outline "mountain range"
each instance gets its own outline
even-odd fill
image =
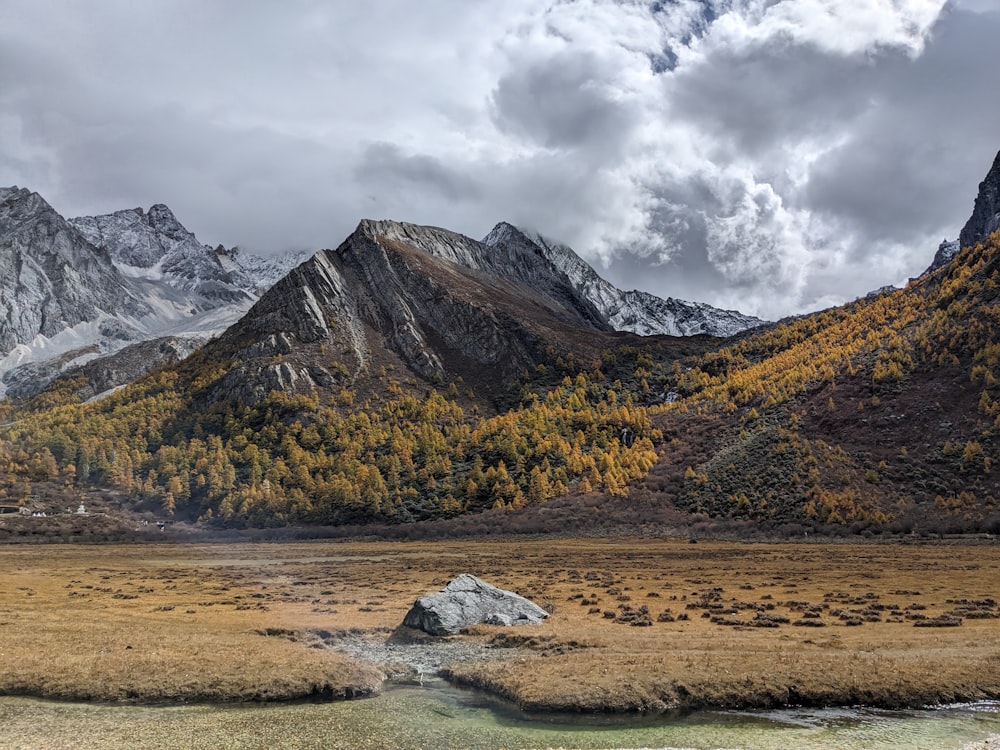
[[[58,342],[67,332],[96,331],[100,340],[85,352],[62,350],[69,367],[7,372],[8,393],[26,380],[41,382],[0,403],[0,494],[25,503],[24,487],[46,487],[59,498],[94,487],[122,490],[130,506],[207,525],[246,526],[442,523],[557,531],[621,521],[653,530],[667,523],[793,533],[922,533],[1000,531],[1000,352],[994,332],[1000,321],[1000,154],[981,186],[956,250],[903,289],[886,288],[847,305],[749,330],[750,320],[701,306],[614,289],[567,248],[509,224],[499,223],[481,242],[444,229],[366,219],[339,245],[304,258],[265,289],[247,286],[245,254],[200,246],[164,206],[66,222],[32,192],[10,189],[0,195],[6,321],[3,341]],[[190,337],[234,311],[241,313],[222,331],[195,347]],[[643,335],[621,328],[697,333],[709,324],[740,335]]]
[[[209,247],[199,242],[163,203],[104,215],[64,219],[40,196],[25,189],[9,188],[0,191],[0,272],[5,282],[0,304],[0,391],[21,399],[38,392],[62,372],[88,373],[87,392],[94,392],[92,373],[102,384],[117,387],[164,363],[177,361],[242,318],[263,293],[312,255],[302,252],[265,258],[236,248]],[[583,320],[599,329],[652,334],[725,336],[763,323],[754,317],[640,292],[622,292],[607,282],[570,249],[501,223],[481,243],[445,230],[393,222],[363,222],[357,230],[402,243],[475,272],[533,286],[537,292],[583,314]],[[138,344],[140,356],[127,352],[99,368],[92,362]]]
[[[176,219],[165,205],[121,211],[109,215],[65,220],[37,193],[21,188],[0,188],[0,341],[0,393],[22,398],[38,391],[59,374],[138,344],[142,354],[127,354],[107,363],[101,378],[113,388],[131,381],[154,366],[181,358],[240,318],[265,289],[307,256],[298,253],[268,260],[243,251],[204,247]]]

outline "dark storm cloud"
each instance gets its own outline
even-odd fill
[[[971,212],[975,189],[1000,146],[1000,99],[982,77],[984,72],[1000,70],[1000,13],[978,14],[956,10],[945,15],[934,29],[932,41],[924,55],[908,64],[895,65],[879,91],[877,103],[858,121],[844,144],[821,157],[815,166],[804,199],[809,210],[829,213],[870,241],[914,242],[943,227],[952,239]]]
[[[359,183],[371,186],[375,191],[394,187],[398,191],[404,193],[415,190],[428,191],[449,201],[457,202],[479,200],[482,196],[482,191],[477,183],[467,175],[450,168],[437,158],[426,155],[405,155],[398,146],[387,143],[374,143],[365,150],[355,172]]]
[[[671,111],[677,116],[698,124],[717,137],[732,154],[756,157],[792,139],[829,136],[832,129],[857,116],[867,108],[873,92],[879,88],[884,62],[874,63],[863,55],[832,55],[810,45],[792,44],[788,39],[778,38],[743,50],[722,49],[714,54],[710,64],[680,71],[672,79],[669,90]],[[890,57],[905,55],[891,52]]]
[[[984,95],[984,71],[997,69],[1000,59],[996,44],[1000,13],[980,14],[953,7],[938,20],[921,55],[892,46],[843,52],[778,34],[744,44],[711,47],[697,65],[681,66],[664,80],[671,115],[712,136],[701,140],[709,162],[720,165],[743,162],[752,179],[696,167],[666,178],[657,192],[662,198],[651,210],[651,224],[683,247],[664,263],[656,254],[618,265],[623,282],[661,278],[663,291],[680,295],[698,289],[707,298],[767,310],[794,309],[795,298],[807,310],[860,294],[889,281],[897,282],[922,270],[941,236],[954,237],[971,208],[975,187],[1000,145],[1000,99]],[[761,184],[772,186],[775,193],[760,195]],[[678,222],[678,214],[693,216],[692,221]],[[684,229],[659,229],[664,223]],[[779,304],[762,299],[768,292]]]
[[[613,87],[607,79],[608,67],[593,54],[585,51],[565,50],[538,61],[532,61],[509,72],[501,78],[491,97],[497,123],[501,130],[523,136],[548,148],[602,149],[620,143],[636,121],[636,114],[628,105],[615,100]]]

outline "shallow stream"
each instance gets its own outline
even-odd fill
[[[88,749],[93,748],[399,748],[720,748],[749,750],[830,748],[880,750],[901,748],[954,749],[1000,747],[1000,702],[971,704],[919,711],[884,711],[868,709],[788,709],[766,712],[699,712],[682,717],[649,719],[627,718],[530,717],[495,703],[474,692],[459,690],[433,678],[421,686],[388,686],[380,698],[339,703],[312,703],[223,706],[115,706],[55,702],[24,698],[0,698],[0,748]]]

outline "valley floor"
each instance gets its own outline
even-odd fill
[[[333,542],[209,545],[22,545],[0,547],[0,694],[121,702],[247,701],[370,696],[378,693],[384,673],[406,673],[406,666],[360,662],[346,653],[397,653],[380,647],[401,640],[396,629],[416,597],[439,589],[458,573],[468,572],[530,597],[553,613],[543,626],[506,629],[482,626],[454,639],[457,662],[445,668],[446,676],[534,711],[636,712],[707,707],[762,707],[788,704],[866,704],[895,707],[1000,697],[1000,545],[750,544],[633,539],[552,539],[527,541],[399,542]]]

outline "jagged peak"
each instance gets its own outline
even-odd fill
[[[422,225],[399,221],[364,219],[359,224],[353,236],[360,235],[378,243],[384,239],[401,243],[432,256],[440,258],[474,270],[495,270],[495,263],[491,256],[490,249],[478,241],[459,233],[436,226]],[[351,243],[346,243],[342,247],[346,248]]]
[[[951,262],[961,249],[959,240],[954,240],[950,241],[946,239],[940,243],[930,266],[921,275],[925,275]]]
[[[181,224],[169,207],[162,203],[158,203],[151,206],[145,216],[146,223],[155,230],[179,239],[194,238],[194,234]]]
[[[155,203],[145,210],[141,207],[118,210],[110,213],[78,217],[69,220],[72,224],[87,223],[106,224],[116,219],[129,224],[141,223],[153,230],[177,240],[196,240],[195,235],[181,223],[173,212],[165,203]]]
[[[33,192],[25,188],[21,188],[16,185],[6,187],[0,187],[0,202],[4,202],[18,198],[30,196]]]
[[[615,329],[645,335],[657,334],[688,335],[707,333],[714,335],[730,335],[765,322],[732,310],[720,310],[707,304],[660,297],[645,291],[622,291],[606,280],[583,258],[569,246],[552,240],[539,233],[502,221],[496,225],[483,240],[484,244],[524,256],[528,251],[537,254],[567,279],[580,297],[588,301]]]
[[[444,241],[450,244],[466,245],[479,243],[464,235],[441,227],[430,225],[423,225],[395,220],[385,219],[365,219],[360,221],[355,232],[360,233],[373,239],[381,237],[406,242],[420,249],[428,249],[429,244]]]
[[[363,218],[359,223],[355,231],[372,236],[406,234],[415,236],[440,234],[461,237],[465,237],[457,232],[433,225],[424,225],[392,219],[379,219]]]
[[[960,232],[959,240],[961,248],[970,247],[983,240],[1000,227],[1000,151],[998,151],[991,168],[979,186],[972,214]]]
[[[491,247],[498,246],[514,239],[525,245],[539,255],[552,263],[554,255],[570,257],[573,263],[584,266],[596,275],[597,273],[592,266],[570,247],[546,236],[537,231],[516,225],[506,221],[500,221],[481,242]],[[559,267],[561,263],[555,262],[555,266]]]
[[[482,243],[492,247],[512,236],[521,236],[530,239],[525,232],[515,225],[506,221],[501,221],[496,224],[482,240]]]
[[[192,257],[211,255],[211,249],[201,244],[193,233],[181,224],[169,207],[162,203],[155,203],[146,210],[140,207],[120,210],[106,214],[73,218],[69,222],[85,235],[94,246],[105,247],[116,261],[135,268],[152,268],[171,255],[184,255]]]
[[[15,185],[5,188],[0,188],[0,202],[5,203],[9,203],[17,201],[30,201],[30,205],[26,209],[32,212],[45,211],[55,212],[55,210],[41,194],[28,188],[19,187]]]
[[[571,281],[580,273],[593,278],[602,284],[611,287],[610,283],[603,279],[592,266],[569,246],[551,239],[536,231],[518,226],[506,221],[500,221],[481,242],[489,246],[499,246],[514,240],[526,246],[552,264],[561,272],[566,274]]]

